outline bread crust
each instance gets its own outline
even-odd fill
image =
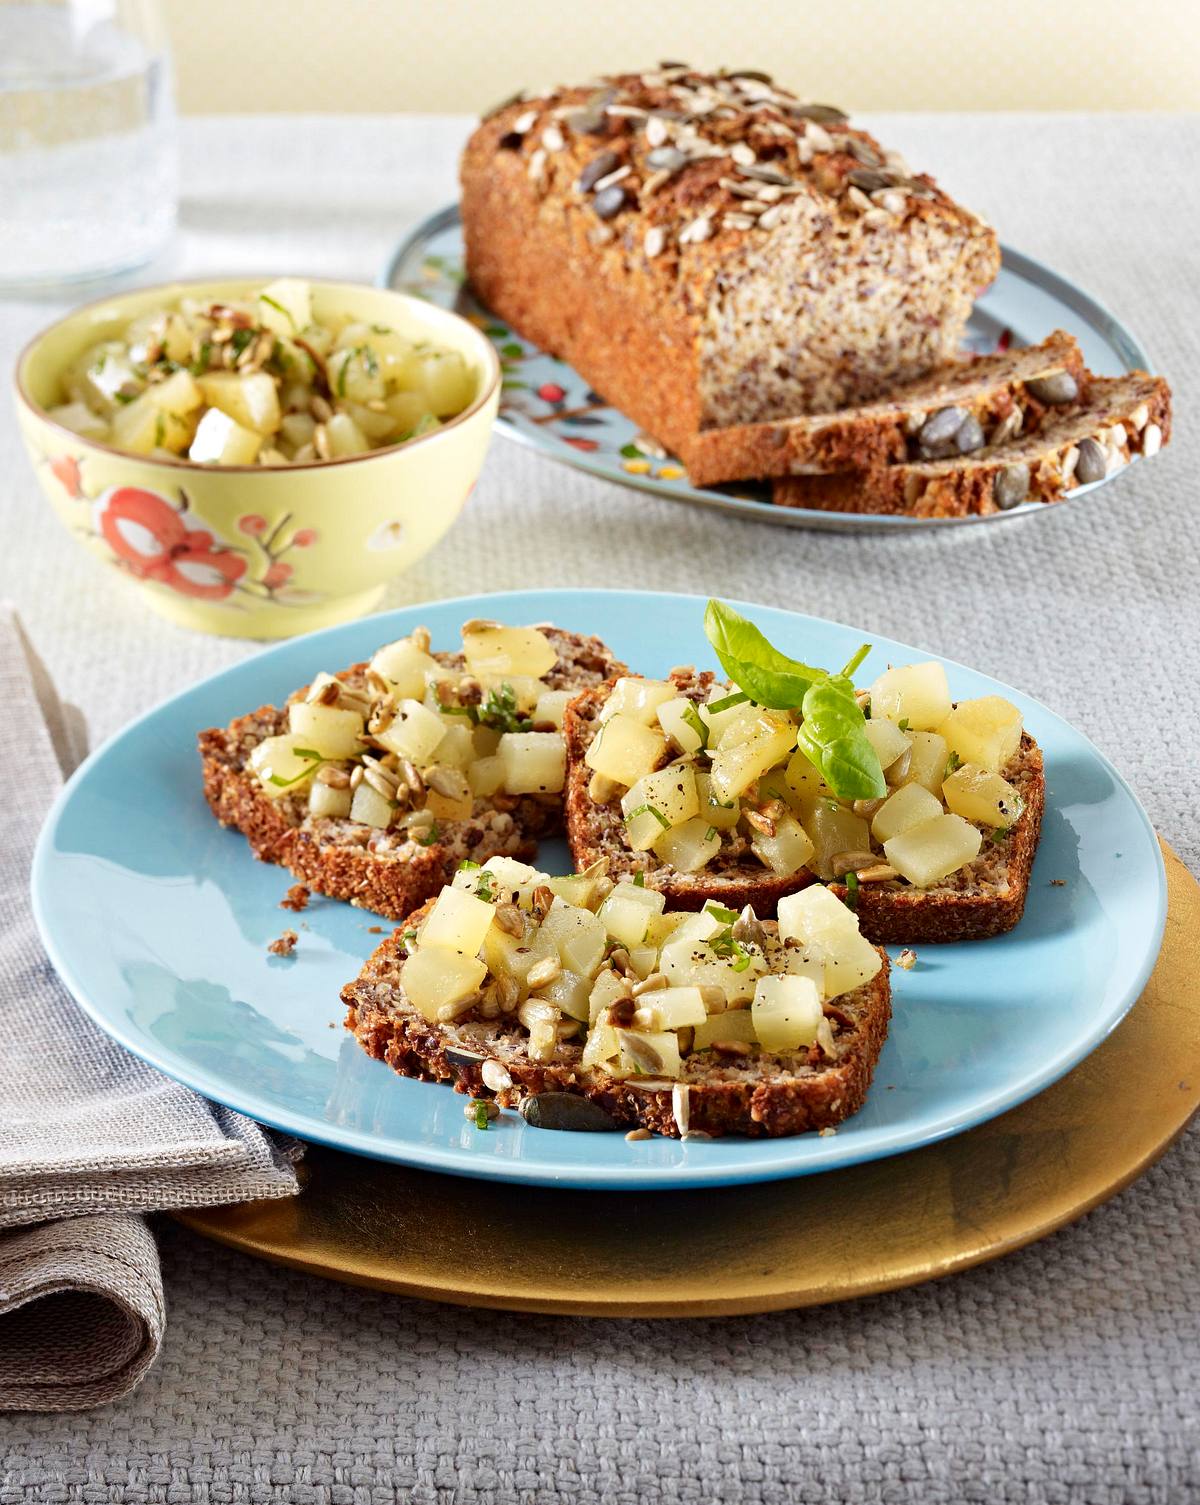
[[[698,432],[686,441],[679,455],[694,485],[709,486],[737,480],[774,478],[814,472],[866,471],[921,459],[917,435],[923,422],[944,407],[953,406],[976,419],[987,443],[1016,423],[1018,433],[1036,432],[1046,414],[1054,412],[1030,393],[1025,383],[1051,372],[1068,372],[1085,398],[1090,380],[1075,338],[1059,329],[1035,347],[955,361],[917,382],[901,385],[882,402],[837,412]]]
[[[522,796],[512,813],[517,844],[492,842],[481,825],[492,805],[479,799],[471,823],[444,823],[447,839],[427,846],[408,840],[387,851],[369,850],[370,828],[347,832],[348,822],[308,821],[294,800],[269,798],[245,764],[256,743],[286,729],[286,709],[266,705],[223,728],[204,729],[198,736],[205,797],[220,824],[243,833],[256,859],[286,868],[316,892],[399,921],[447,883],[464,854],[463,841],[470,841],[472,858],[481,861],[501,850],[523,862],[535,857],[538,841],[562,828],[559,803]],[[559,649],[559,662],[549,677],[566,689],[624,669],[599,639],[543,627]],[[367,666],[362,662],[340,672],[338,679],[360,679]],[[439,654],[443,663],[461,663],[455,656]],[[361,835],[363,845],[345,839]],[[306,686],[290,698],[303,698]]]
[[[478,1098],[494,1097],[501,1106],[516,1107],[524,1098],[548,1091],[571,1092],[597,1103],[623,1128],[643,1127],[663,1135],[679,1137],[670,1084],[651,1091],[580,1069],[576,1061],[543,1065],[505,1051],[503,1063],[514,1085],[495,1094],[482,1082],[482,1062],[491,1054],[483,1037],[474,1037],[480,1059],[465,1053],[457,1031],[430,1023],[408,1005],[399,982],[399,970],[406,953],[403,930],[419,926],[426,912],[424,908],[377,948],[359,976],[340,993],[348,1011],[346,1025],[370,1056],[385,1062],[402,1076],[454,1084],[456,1091]],[[688,1129],[716,1136],[780,1137],[832,1127],[854,1114],[864,1103],[886,1035],[891,1013],[889,963],[881,950],[882,969],[868,985],[836,1000],[837,1010],[855,1024],[836,1062],[828,1065],[815,1045],[794,1073],[720,1081],[721,1068],[713,1067],[713,1081],[688,1081]]]
[[[590,103],[591,88],[571,89],[509,105],[481,123],[461,159],[462,215],[468,276],[484,303],[525,337],[571,363],[597,392],[674,451],[705,425],[758,421],[867,401],[951,358],[974,298],[999,270],[996,236],[928,179],[890,168],[877,141],[843,121],[826,131],[785,91],[741,93],[731,80],[690,73],[686,80],[627,74],[606,81],[619,113],[604,113],[594,130],[575,129],[571,119]],[[651,115],[685,151],[681,169],[660,172],[644,127]],[[615,212],[602,218],[588,173],[607,152],[620,187]],[[874,204],[854,184],[867,163],[893,185],[894,215]],[[703,92],[725,96],[720,117],[688,113],[690,102]],[[837,310],[854,299],[861,304],[862,337],[849,337]]]
[[[1076,471],[1080,440],[1094,437],[1117,465],[1127,463],[1132,456],[1154,452],[1169,441],[1171,432],[1171,392],[1165,380],[1137,370],[1119,378],[1092,378],[1086,401],[1069,409],[1049,410],[1032,435],[961,460],[887,465],[866,471],[824,475],[792,476],[774,481],[772,499],[781,506],[878,514],[926,517],[956,517],[992,514],[1002,509],[997,502],[999,480],[1009,468],[1019,464],[1029,468],[1027,500],[1051,504],[1063,500],[1081,482]],[[1124,438],[1118,441],[1111,437],[1118,426]]]

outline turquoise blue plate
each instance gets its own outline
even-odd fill
[[[1120,1020],[1142,990],[1158,952],[1165,918],[1165,874],[1154,832],[1128,785],[1086,739],[1038,702],[967,668],[946,663],[956,696],[1002,693],[1019,705],[1044,751],[1049,789],[1045,822],[1025,917],[1015,932],[993,941],[921,948],[913,971],[894,970],[894,1021],[866,1106],[833,1135],[764,1140],[626,1142],[623,1136],[538,1132],[509,1112],[484,1133],[463,1118],[464,1099],[446,1087],[404,1080],[367,1056],[343,1028],[338,993],[379,941],[372,915],[319,897],[298,917],[278,908],[290,876],[253,860],[242,837],[215,824],[202,797],[195,733],[287,694],[321,668],[336,670],[424,622],[438,647],[454,646],[463,620],[481,615],[517,623],[548,620],[605,638],[619,656],[654,676],[684,661],[710,665],[699,597],[629,592],[546,590],[464,598],[388,613],[280,644],[222,672],[149,712],[93,754],[69,782],[47,819],[32,869],[34,909],[50,958],[87,1014],[128,1049],[212,1099],[309,1140],[432,1170],[512,1181],[611,1189],[672,1188],[747,1182],[823,1171],[919,1147],[993,1117],[1049,1085],[1087,1055]],[[765,607],[743,606],[783,650],[813,663],[842,664],[865,638],[875,643],[861,675],[929,655],[862,630]],[[269,956],[267,944],[289,925],[301,936],[292,958]],[[565,847],[554,842],[546,855],[565,871]]]
[[[1029,503],[1008,511],[960,518],[885,516],[774,506],[766,484],[743,483],[706,489],[692,486],[677,461],[641,436],[635,424],[607,402],[570,366],[526,340],[491,314],[465,282],[463,243],[458,207],[453,205],[424,220],[400,245],[380,279],[383,286],[424,297],[459,313],[483,329],[496,348],[504,372],[497,429],[506,436],[560,461],[614,482],[647,490],[660,496],[781,525],[829,531],[899,533],[990,524],[1044,515],[1050,510],[1044,503]],[[1035,343],[1060,327],[1076,336],[1089,369],[1101,376],[1118,376],[1132,369],[1153,369],[1145,352],[1131,332],[1089,294],[1037,261],[1004,245],[1000,274],[972,310],[963,343],[976,354]],[[1058,506],[1079,503],[1123,474],[1123,470],[1100,481],[1073,489]]]

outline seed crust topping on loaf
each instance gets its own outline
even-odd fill
[[[917,378],[953,356],[974,299],[999,270],[999,247],[990,228],[831,107],[806,104],[760,75],[703,73],[683,67],[606,78],[598,85],[511,102],[482,123],[464,153],[462,212],[469,278],[488,307],[528,338],[569,361],[608,400],[676,452],[699,429],[827,411],[879,397],[897,382]]]

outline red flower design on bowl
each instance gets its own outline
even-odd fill
[[[99,532],[125,568],[139,579],[152,580],[190,597],[215,601],[227,598],[246,571],[246,561],[240,554],[215,540],[209,531],[188,529],[185,515],[158,494],[136,487],[115,487],[101,494],[93,503],[93,516]]]

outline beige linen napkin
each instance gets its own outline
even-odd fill
[[[0,860],[0,1409],[73,1410],[117,1399],[135,1386],[159,1352],[164,1322],[163,1293],[155,1248],[141,1213],[295,1194],[298,1146],[172,1082],[110,1041],[75,1005],[45,957],[32,917],[28,892],[30,862],[38,830],[63,777],[50,730],[72,762],[71,727],[27,645],[12,608],[0,605],[0,764],[9,770],[10,788]]]

